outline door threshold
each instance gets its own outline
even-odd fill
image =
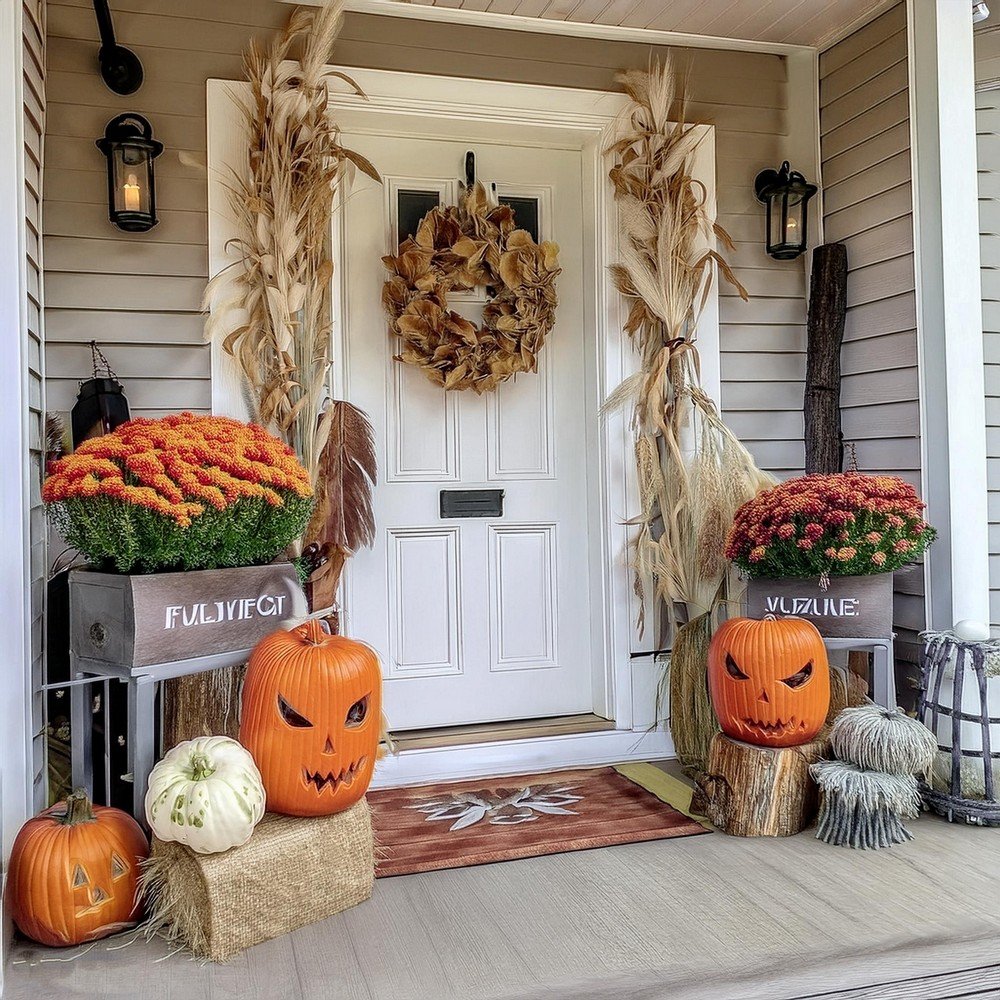
[[[567,769],[612,765],[632,761],[664,760],[674,757],[674,749],[668,733],[663,728],[634,730],[614,728],[605,719],[596,724],[590,716],[591,724],[603,726],[599,730],[554,733],[524,732],[525,726],[520,724],[520,732],[495,732],[496,726],[467,728],[494,730],[489,741],[468,742],[482,737],[465,733],[458,738],[466,741],[449,745],[403,747],[379,760],[373,777],[372,788],[381,788],[534,773]],[[563,723],[565,719],[545,721]]]
[[[584,733],[604,732],[615,729],[615,722],[593,714],[578,715],[519,720],[427,729],[410,730],[392,734],[399,753],[411,750],[473,745]]]

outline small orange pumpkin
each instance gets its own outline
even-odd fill
[[[136,923],[142,908],[136,896],[139,863],[149,855],[149,843],[136,821],[120,809],[92,805],[85,791],[78,789],[66,799],[27,821],[19,832],[12,847],[8,878],[9,896],[13,920],[22,933],[41,944],[57,947],[71,946],[113,934]]]
[[[827,653],[820,633],[811,622],[800,618],[779,618],[769,615],[763,619],[733,618],[722,624],[711,640],[708,659],[708,679],[713,706],[723,732],[732,738],[753,744],[771,747],[795,746],[811,741],[824,725],[830,702],[830,680]]]
[[[298,816],[328,815],[345,810],[361,799],[369,786],[377,756],[380,733],[382,676],[377,656],[369,646],[342,636],[328,634],[317,619],[296,628],[278,631],[262,639],[251,655],[244,685],[240,740],[253,756],[264,782],[268,810]]]

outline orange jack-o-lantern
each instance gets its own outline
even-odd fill
[[[311,620],[299,627],[265,636],[251,655],[244,685],[240,741],[252,754],[263,779],[268,810],[296,816],[328,815],[345,810],[362,798],[370,783],[378,751],[381,711],[381,672],[377,656],[367,645],[347,638],[328,634],[318,620]]]
[[[85,791],[77,790],[67,799],[40,813],[23,825],[13,844],[8,875],[8,890],[13,920],[22,933],[41,944],[57,947],[76,945],[115,933],[137,922],[141,907],[135,895],[140,862],[148,856],[149,848],[145,835],[132,817],[118,809],[92,805]]]
[[[732,738],[757,745],[772,747],[794,746],[811,741],[823,726],[829,709],[830,685],[828,658],[822,638],[813,624],[803,619],[768,616],[761,620],[734,618],[721,625],[711,641],[708,662],[708,677],[712,703],[723,732]]]

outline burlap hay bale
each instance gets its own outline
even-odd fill
[[[153,838],[151,856],[145,867],[140,889],[147,901],[148,933],[163,932],[198,956],[222,962],[249,947],[350,908],[372,897],[374,878],[374,851],[370,810],[365,798],[347,811],[328,817],[300,818],[267,813],[247,844],[216,855],[198,855],[185,846]]]

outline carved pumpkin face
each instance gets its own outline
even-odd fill
[[[760,746],[785,747],[807,743],[817,735],[825,722],[830,700],[829,666],[825,645],[816,627],[804,619],[767,617],[762,620],[739,618],[727,620],[714,635],[709,649],[708,676],[712,703],[723,732],[732,738]]]
[[[14,922],[25,935],[42,944],[58,947],[75,945],[113,934],[135,923],[141,911],[135,894],[140,862],[149,855],[148,841],[133,818],[118,809],[91,805],[85,793],[80,791],[28,821],[18,834],[12,849],[9,876],[10,898]]]
[[[268,810],[290,815],[307,816],[327,815],[345,810],[362,798],[370,783],[377,755],[380,732],[382,678],[377,656],[368,646],[342,636],[329,635],[315,619],[297,628],[273,633],[258,644],[250,658],[243,694],[240,740],[252,754],[263,779]]]

